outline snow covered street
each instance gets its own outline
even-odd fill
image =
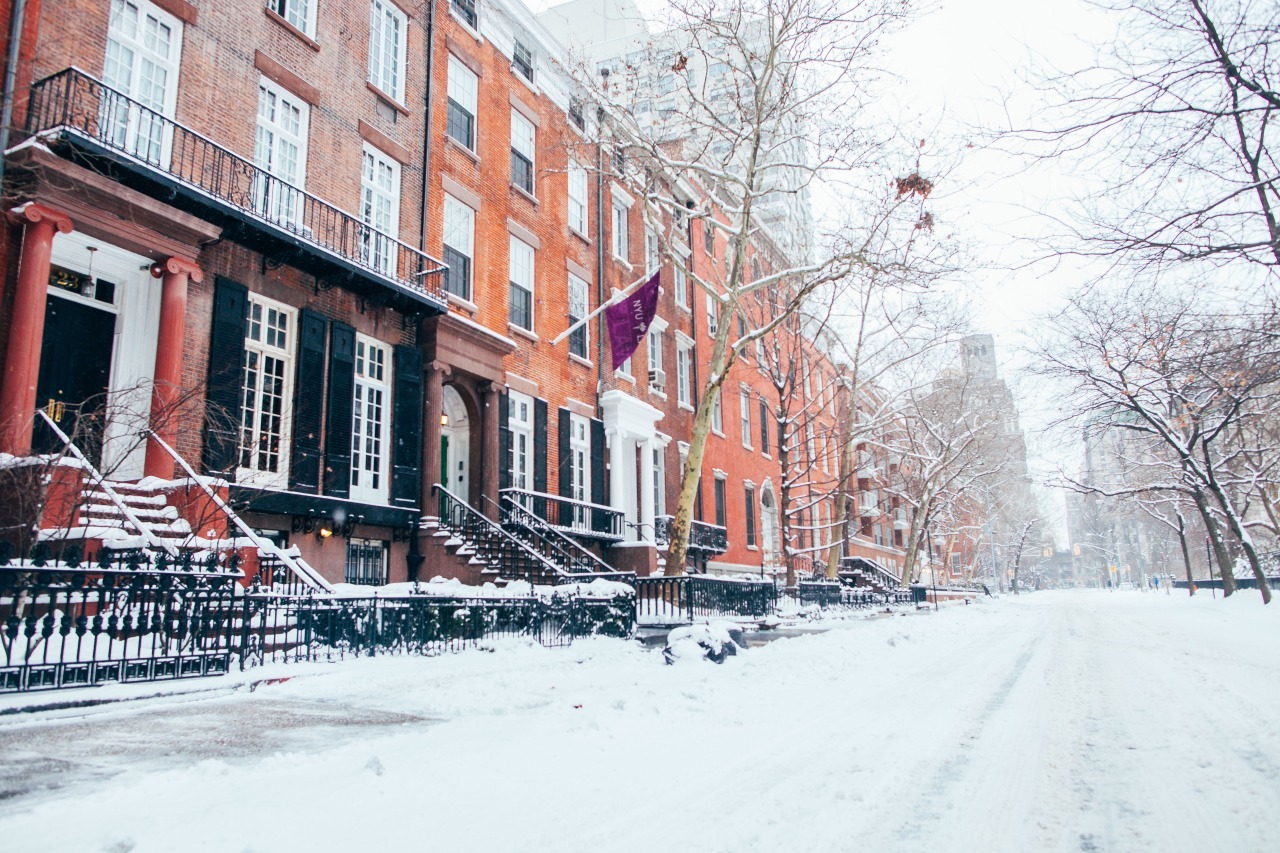
[[[11,853],[30,851],[463,851],[1263,851],[1277,849],[1271,826],[1280,810],[1280,655],[1280,612],[1246,591],[1227,601],[1199,594],[1081,591],[1040,593],[925,613],[839,623],[831,630],[746,650],[719,666],[696,659],[665,667],[659,651],[615,640],[581,641],[561,650],[514,644],[439,658],[384,658],[270,672],[311,675],[222,697],[99,709],[56,722],[0,717],[0,780],[10,793],[0,806],[0,847]]]

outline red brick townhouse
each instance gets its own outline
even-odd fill
[[[371,0],[34,0],[25,5],[12,137],[5,158],[6,253],[0,304],[0,451],[16,457],[59,449],[65,432],[96,467],[145,503],[194,472],[224,480],[226,498],[260,535],[292,548],[327,581],[385,582],[443,573],[473,578],[444,558],[418,523],[450,501],[492,518],[514,503],[542,516],[620,569],[653,572],[674,502],[715,307],[681,273],[692,263],[711,281],[725,251],[696,219],[657,225],[685,231],[674,252],[659,252],[641,190],[629,182],[565,72],[564,51],[518,0],[502,2]],[[704,570],[762,572],[779,566],[785,547],[811,558],[834,539],[839,436],[836,367],[810,341],[796,344],[795,377],[780,389],[750,356],[729,377],[703,475],[692,563]],[[650,335],[626,365],[611,365],[602,319],[552,343],[570,324],[660,265],[664,290]],[[809,413],[806,429],[779,434],[784,397]],[[806,461],[790,474],[786,502],[779,457],[783,445]],[[189,519],[187,536],[214,540],[230,531]],[[791,542],[781,542],[782,518],[793,516]]]

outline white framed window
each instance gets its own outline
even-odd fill
[[[821,432],[823,437],[821,459],[822,457],[822,467],[824,474],[831,474],[830,462],[831,454],[831,437],[829,432],[825,429]]]
[[[814,425],[811,421],[806,426],[807,461],[810,466],[816,463],[817,459]]]
[[[648,351],[649,377],[649,383],[651,388],[658,391],[664,391],[666,386],[666,378],[663,340],[666,327],[665,322],[659,323],[656,317],[646,334]]]
[[[658,269],[660,261],[659,238],[658,233],[648,226],[645,230],[645,273],[651,273]]]
[[[246,328],[239,457],[237,481],[283,489],[288,483],[290,439],[289,426],[292,420],[291,403],[293,398],[295,309],[250,292]]]
[[[362,234],[362,255],[366,263],[383,274],[395,276],[398,271],[398,246],[400,195],[401,186],[400,163],[366,143],[363,151],[361,185],[361,213],[363,222],[371,228]]]
[[[714,398],[712,412],[712,430],[717,434],[723,437],[723,432],[722,393],[717,392]]]
[[[570,494],[573,499],[584,503],[590,501],[590,461],[591,457],[590,428],[588,419],[580,415],[570,414],[570,471],[571,481]],[[589,512],[584,507],[575,507],[573,523],[576,530],[590,530],[591,520]]]
[[[614,256],[618,259],[627,262],[628,258],[628,215],[629,209],[627,205],[618,200],[614,200],[612,206],[612,248]]]
[[[471,30],[477,30],[478,26],[478,21],[475,0],[451,0],[450,8],[452,12],[458,16]]]
[[[744,385],[740,389],[740,421],[742,442],[743,446],[749,449],[752,447],[751,440],[752,424],[751,426],[751,401],[749,388]]]
[[[676,349],[677,391],[677,400],[679,405],[686,408],[692,409],[691,378],[693,343],[678,335]]]
[[[355,353],[355,374],[353,392],[353,415],[350,495],[352,499],[384,503],[388,493],[387,461],[388,409],[391,397],[389,347],[363,335],[357,335]]]
[[[583,319],[589,312],[588,282],[569,272],[568,277],[568,309],[570,325]],[[588,359],[589,343],[589,323],[582,323],[569,334],[569,345],[570,353],[580,358]]]
[[[103,78],[105,85],[126,98],[121,98],[110,92],[104,92],[99,133],[113,145],[150,163],[168,166],[172,141],[172,129],[162,120],[175,115],[183,25],[178,19],[147,0],[111,0]]]
[[[512,184],[530,195],[534,195],[534,173],[536,134],[535,126],[521,113],[513,108],[511,112],[511,172],[510,177]]]
[[[513,43],[512,62],[512,68],[520,75],[532,84],[534,78],[534,58],[531,49],[517,38]]]
[[[534,457],[533,442],[534,420],[534,407],[533,398],[520,392],[510,391],[508,395],[508,426],[510,433],[511,450],[509,460],[509,469],[511,473],[511,486],[516,489],[533,490]]]
[[[443,222],[443,259],[448,268],[445,274],[445,288],[447,292],[466,300],[471,300],[472,268],[475,212],[472,208],[446,193],[444,201]]]
[[[587,171],[581,164],[571,160],[567,168],[568,186],[568,220],[569,228],[586,237],[588,225],[588,186]]]
[[[266,0],[266,6],[307,36],[314,38],[315,30],[316,0]]]
[[[369,82],[398,102],[403,102],[404,98],[407,17],[389,0],[371,0],[369,64]]]
[[[654,479],[653,508],[655,517],[666,515],[665,456],[666,447],[659,443],[655,442],[653,446],[653,459]]]
[[[708,335],[714,338],[718,332],[720,316],[720,300],[715,294],[706,293],[707,327]]]
[[[294,228],[301,227],[309,118],[309,105],[265,77],[261,77],[259,83],[259,99],[255,143],[255,165],[265,173],[255,176],[254,188],[255,206],[259,214]]]
[[[690,298],[688,278],[684,268],[678,263],[673,266],[673,284],[675,291],[675,296],[678,307],[689,309],[691,302]]]
[[[446,134],[467,149],[474,151],[476,147],[476,122],[478,91],[478,76],[456,57],[450,54],[448,59],[447,78],[447,100],[448,104]]]
[[[532,331],[534,327],[533,309],[534,265],[534,248],[511,234],[509,240],[509,280],[510,284],[509,303],[509,322],[518,327]]]

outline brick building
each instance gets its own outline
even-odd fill
[[[658,571],[700,384],[698,355],[717,319],[717,301],[691,286],[685,268],[713,282],[724,251],[701,221],[656,223],[684,235],[659,252],[640,189],[619,179],[596,119],[573,86],[562,46],[519,0],[475,4],[466,0],[312,0],[32,0],[25,5],[5,181],[4,278],[0,292],[0,451],[15,457],[60,450],[63,430],[102,473],[146,504],[180,505],[186,467],[216,478],[220,494],[249,526],[329,582],[379,583],[443,574],[482,580],[431,534],[442,512],[499,517],[502,505],[534,513],[618,570]],[[812,339],[775,342],[795,369],[790,384],[775,382],[757,354],[734,365],[706,457],[690,561],[699,571],[777,572],[785,549],[819,564],[845,524],[834,516],[845,391],[839,371]],[[573,322],[660,267],[663,285],[657,320],[628,364],[610,365],[602,318],[552,343]],[[228,524],[184,517],[187,537],[205,542],[235,535]],[[885,556],[894,548],[865,523],[852,527]],[[670,176],[694,204],[698,189]],[[788,475],[780,459],[783,441],[794,462]]]

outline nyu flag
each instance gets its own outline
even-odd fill
[[[604,308],[609,333],[613,368],[617,369],[632,355],[644,337],[655,315],[659,291],[659,273],[655,272],[650,279],[622,300]]]

